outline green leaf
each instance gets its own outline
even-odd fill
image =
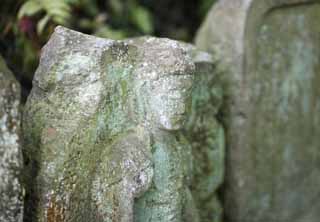
[[[109,0],[108,3],[112,11],[116,16],[120,16],[122,13],[124,9],[124,3],[122,1],[116,0]]]
[[[42,10],[43,10],[42,5],[36,0],[28,0],[30,1],[25,2],[20,9],[18,13],[18,19],[20,19],[24,16],[32,16],[34,15]]]
[[[37,31],[38,35],[41,35],[45,27],[49,21],[51,17],[48,15],[44,16],[37,24]]]
[[[151,13],[144,7],[140,6],[136,6],[131,8],[131,13],[130,11],[131,19],[132,23],[136,26],[145,34],[149,34],[153,33],[153,29],[154,29],[152,20],[153,20]]]
[[[113,29],[109,26],[107,25],[105,25],[101,27],[93,34],[99,37],[112,39],[115,40],[120,40],[126,38],[127,36],[126,32],[122,30],[117,30]]]
[[[80,4],[82,1],[80,0],[64,0],[66,3],[76,5]]]
[[[43,6],[45,9],[48,15],[50,15],[50,16],[55,23],[63,25],[66,25],[68,21],[71,16],[71,8],[69,4],[63,0],[58,0],[54,1],[50,0],[42,0],[43,2]]]
[[[50,0],[42,0],[43,4],[43,6],[46,10],[50,10],[57,9],[65,11],[70,11],[70,5],[66,2],[64,1],[66,0],[58,0],[54,1]]]

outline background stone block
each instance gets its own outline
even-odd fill
[[[224,207],[228,221],[235,222],[288,221],[315,222],[319,220],[320,214],[319,200],[320,196],[320,136],[320,92],[319,88],[320,80],[319,70],[320,64],[320,27],[317,23],[320,19],[320,5],[318,1],[304,0],[281,0],[277,1],[267,0],[221,0],[211,11],[198,34],[196,42],[200,49],[218,53],[222,61],[228,69],[229,87],[229,96],[226,107],[228,115],[227,126],[227,150],[226,179],[224,191]]]

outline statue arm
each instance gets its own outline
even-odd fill
[[[121,138],[110,147],[110,151],[103,154],[104,161],[102,161],[97,171],[95,187],[94,185],[92,195],[99,194],[93,198],[98,206],[98,210],[104,219],[103,221],[110,221],[129,222],[133,221],[133,217],[134,199],[140,196],[147,191],[151,183],[153,175],[153,170],[151,161],[146,144],[134,135],[130,135]]]

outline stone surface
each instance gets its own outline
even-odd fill
[[[196,207],[199,211],[201,222],[222,222],[222,207],[217,192],[218,188],[222,185],[224,178],[225,140],[224,129],[218,117],[223,102],[224,92],[224,75],[222,67],[219,66],[219,62],[210,54],[197,50],[193,45],[187,45],[188,51],[192,58],[196,66],[194,85],[192,93],[192,104],[190,113],[184,129],[184,135],[192,146],[193,168],[193,176],[191,190],[196,203]]]
[[[233,222],[254,221],[252,222],[270,221],[317,222],[320,216],[320,163],[320,152],[319,148],[320,140],[319,115],[320,109],[319,70],[320,42],[319,44],[320,30],[318,23],[320,15],[320,5],[318,1],[304,0],[221,0],[212,9],[197,36],[196,43],[199,48],[220,55],[221,60],[228,69],[229,86],[228,99],[226,103],[226,109],[228,114],[227,127],[227,137],[226,178],[224,190],[224,206],[227,221]]]
[[[195,222],[199,220],[192,194],[189,188],[192,183],[192,148],[185,138],[179,133],[187,119],[187,112],[191,103],[191,95],[195,71],[195,64],[185,48],[176,41],[149,37],[121,42],[102,39],[58,27],[43,50],[39,66],[35,74],[34,85],[25,107],[24,120],[24,129],[25,139],[24,154],[26,165],[27,198],[26,221],[123,221],[155,221],[172,222],[186,221]]]
[[[20,143],[20,87],[13,75],[6,65],[2,57],[0,55],[0,222],[22,222],[23,216],[23,189],[21,183],[20,176],[22,164],[22,159]]]

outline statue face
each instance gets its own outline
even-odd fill
[[[186,118],[186,114],[188,107],[190,103],[191,90],[193,81],[193,75],[173,74],[159,77],[156,81],[152,81],[151,86],[149,102],[150,108],[153,115],[153,119],[161,129],[170,130],[177,130],[181,128]]]

